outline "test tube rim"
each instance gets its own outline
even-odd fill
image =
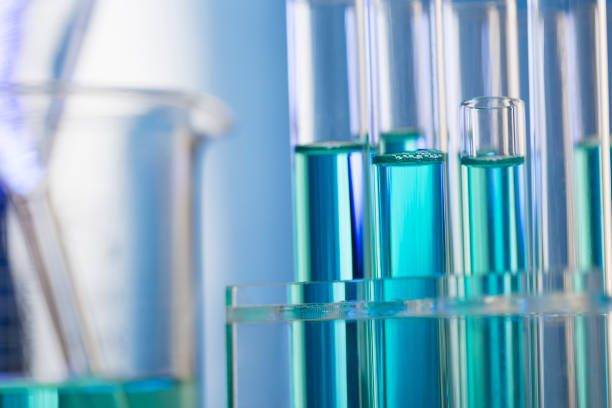
[[[464,100],[461,104],[462,109],[484,110],[507,109],[507,108],[524,107],[524,103],[521,99],[504,96],[480,96]],[[484,102],[492,102],[490,101],[500,102],[500,104],[493,106],[481,106],[477,104]]]

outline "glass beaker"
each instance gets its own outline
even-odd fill
[[[227,111],[211,97],[198,97],[177,92],[95,88],[50,84],[34,86],[8,85],[0,89],[0,100],[15,107],[0,117],[0,151],[17,143],[30,148],[21,150],[27,164],[38,163],[42,168],[39,179],[21,181],[33,187],[19,191],[12,185],[4,184],[1,209],[1,257],[3,270],[1,299],[12,306],[1,311],[2,329],[11,334],[0,349],[0,403],[50,407],[83,406],[152,407],[193,406],[197,397],[195,345],[197,304],[200,289],[199,254],[200,191],[198,185],[204,141],[224,130],[228,123]],[[49,108],[61,101],[62,110],[49,114]],[[19,158],[13,163],[20,167],[25,162]]]

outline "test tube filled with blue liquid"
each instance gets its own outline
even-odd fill
[[[611,218],[609,101],[604,92],[609,89],[609,72],[606,68],[606,17],[610,18],[610,2],[598,0],[567,1],[563,0],[529,0],[529,22],[531,26],[530,75],[534,80],[530,90],[534,136],[538,160],[536,205],[538,216],[535,225],[539,233],[536,250],[537,266],[552,275],[568,270],[602,272],[609,293],[611,272]],[[602,373],[610,367],[601,353],[599,344],[610,341],[610,315],[606,322],[579,316],[555,327],[545,327],[542,323],[538,334],[541,345],[538,364],[541,368],[540,393],[549,406],[602,406],[602,401],[609,401],[610,391]],[[585,334],[599,332],[601,336]],[[558,355],[566,355],[566,359],[559,359]],[[558,372],[567,372],[563,377]]]
[[[360,0],[287,0],[287,17],[291,132],[293,155],[294,223],[296,280],[300,282],[346,280],[361,278],[368,274],[366,221],[367,167],[368,154],[365,106],[365,67],[364,2]],[[312,407],[357,406],[360,397],[357,322],[296,322],[292,324],[292,405],[296,407]],[[292,302],[312,302],[317,293],[291,293]]]
[[[504,97],[479,97],[462,103],[462,116],[461,191],[462,197],[464,265],[465,275],[477,276],[487,280],[487,286],[466,286],[465,296],[469,298],[490,295],[510,294],[517,290],[516,286],[526,267],[526,236],[527,232],[525,190],[525,128],[524,105],[521,100]],[[460,326],[463,333],[458,338],[462,365],[459,371],[462,400],[464,406],[518,407],[526,405],[525,377],[527,367],[525,355],[523,319],[507,317],[479,317],[467,316]]]
[[[371,133],[375,153],[372,160],[374,245],[373,244],[376,277],[405,279],[405,285],[386,285],[384,295],[386,299],[409,300],[430,298],[437,296],[434,281],[448,271],[446,209],[446,141],[435,129],[440,111],[435,108],[435,74],[432,59],[438,44],[432,40],[435,2],[426,0],[374,0],[369,3],[373,97],[374,125]],[[372,347],[376,349],[374,366],[378,376],[376,398],[377,407],[410,406],[443,406],[443,385],[441,381],[441,328],[438,319],[390,319],[372,323]]]

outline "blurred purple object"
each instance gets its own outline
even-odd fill
[[[42,174],[42,167],[29,139],[24,132],[18,100],[13,94],[4,93],[0,100],[0,176],[11,192],[22,194],[31,191],[38,182]],[[23,25],[24,13],[31,0],[1,0],[0,6],[0,80],[2,84],[10,83],[13,78],[23,38]]]
[[[4,86],[13,83],[27,81],[68,80],[72,74],[94,4],[94,0],[60,0],[52,2],[37,0],[0,0],[0,83]],[[0,98],[0,177],[11,193],[26,194],[34,189],[43,175],[43,158],[38,155],[34,149],[32,139],[23,123],[23,113],[16,95],[5,91]],[[61,101],[50,101],[47,127],[53,130],[61,114]]]

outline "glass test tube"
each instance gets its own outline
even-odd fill
[[[606,47],[607,49],[612,42],[612,12],[608,10],[612,9],[612,0],[606,0],[606,15],[607,41]],[[605,316],[606,322],[606,327],[605,340],[607,355],[612,356],[612,330],[608,329],[612,326],[612,314],[610,313]],[[612,99],[612,92],[609,87],[610,85],[610,77],[612,77],[612,54],[608,48],[607,50],[607,72],[608,92],[608,108],[611,115],[612,113]],[[612,291],[612,284],[609,273],[607,274],[605,281],[606,293],[609,295]],[[612,401],[610,401],[612,394],[612,381],[608,380],[607,389],[607,393],[608,399],[607,404],[612,406]],[[612,358],[607,358],[606,367],[609,379],[612,372]],[[610,121],[610,114],[607,118],[609,130],[609,134],[612,135],[612,121]],[[605,185],[606,180],[608,180],[608,175],[604,174],[603,180]],[[602,190],[607,191],[608,187],[604,185]],[[611,148],[611,162],[612,160],[612,146]],[[612,171],[612,162],[611,164],[611,173]]]
[[[523,101],[502,97],[479,97],[462,103],[463,146],[460,160],[461,170],[462,211],[464,228],[465,273],[469,275],[514,272],[523,272],[526,266],[525,182],[524,177],[525,154],[524,149],[525,129]]]
[[[301,282],[357,279],[368,274],[367,227],[367,164],[368,159],[366,97],[364,0],[287,0],[287,15],[291,137],[293,149],[295,251],[296,263],[296,280]],[[358,406],[360,385],[357,355],[357,322],[296,322],[292,324],[292,405],[296,407]],[[312,293],[292,293],[293,302],[308,302]]]
[[[450,217],[453,269],[454,273],[463,273],[465,265],[462,235],[461,199],[459,165],[458,159],[461,151],[460,106],[463,101],[480,96],[504,96],[522,99],[528,101],[527,17],[526,8],[526,0],[503,0],[481,1],[441,0],[442,5],[438,23],[441,40],[443,44],[443,58],[439,63],[444,73],[444,86],[441,104],[445,106],[447,122],[440,125],[447,125],[449,142],[448,153],[449,177]],[[526,147],[527,155],[531,155],[531,142],[527,140]],[[526,168],[529,180],[530,166],[528,161]]]
[[[373,207],[375,276],[382,278],[421,277],[432,278],[443,275],[447,270],[446,183],[446,162],[445,141],[435,129],[440,112],[435,107],[435,78],[437,73],[431,60],[437,44],[433,39],[435,0],[371,0],[368,8],[371,52],[371,73],[374,121],[371,133],[375,152],[373,159]],[[413,321],[390,319],[372,323],[372,345],[375,350],[376,361],[373,365],[381,377],[376,394],[376,406],[444,406],[441,378],[440,324],[434,319],[417,319]],[[436,297],[432,279],[413,279],[409,292],[417,298]],[[395,289],[391,286],[385,289],[385,298],[405,299],[405,293],[389,293]]]
[[[486,295],[509,294],[514,290],[512,275],[523,272],[526,266],[526,186],[524,178],[525,156],[525,122],[524,105],[521,100],[504,97],[479,97],[462,103],[462,129],[461,180],[465,273],[469,275],[488,275],[492,278],[486,292],[468,286],[465,295],[469,297]],[[468,316],[459,325],[461,331],[458,361],[463,361],[459,369],[462,406],[526,406],[525,376],[527,367],[523,342],[524,323],[519,319],[505,318],[487,318]]]
[[[536,190],[538,243],[537,265],[552,274],[568,268],[583,270],[603,267],[608,289],[610,274],[610,214],[612,210],[610,188],[610,158],[608,92],[605,19],[607,11],[603,0],[566,1],[562,0],[529,0],[530,46],[530,68],[533,129],[537,149]],[[539,361],[540,395],[548,406],[594,406],[605,399],[606,384],[596,380],[599,373],[606,369],[599,345],[606,334],[602,322],[590,322],[585,317],[577,317],[553,328],[542,329],[539,334],[540,350]],[[596,325],[587,329],[591,333],[601,332],[601,336],[586,336],[587,324]],[[565,372],[566,376],[559,376],[558,372]]]
[[[364,273],[364,238],[365,154],[367,131],[367,119],[363,111],[365,107],[365,80],[361,53],[365,51],[363,36],[358,35],[363,28],[363,10],[358,0],[287,0],[290,107],[292,144],[294,149],[294,180],[296,263],[298,281],[317,281],[362,278]]]
[[[436,74],[432,64],[432,28],[435,1],[426,0],[373,0],[370,5],[370,33],[371,41],[374,125],[372,132],[376,153],[373,159],[375,199],[374,209],[376,277],[424,276],[441,275],[446,271],[445,185],[445,142],[434,129],[438,112],[434,107],[434,78]]]
[[[540,265],[547,270],[560,270],[568,267],[584,269],[603,266],[604,254],[604,214],[602,203],[610,204],[610,198],[601,196],[601,188],[605,184],[601,172],[603,163],[609,164],[609,154],[601,154],[603,145],[609,149],[608,107],[601,94],[607,74],[600,67],[604,51],[601,45],[606,43],[605,30],[601,30],[600,15],[605,16],[605,5],[596,0],[573,2],[557,0],[530,1],[532,44],[532,69],[533,85],[531,90],[535,117],[535,132],[539,161],[539,187],[541,246],[539,253]],[[603,129],[604,118],[607,125]]]
[[[442,10],[437,16],[437,29],[444,49],[437,64],[443,72],[443,86],[441,103],[446,109],[446,122],[441,123],[448,131],[448,185],[452,273],[465,274],[469,266],[469,259],[464,250],[464,241],[460,158],[461,152],[461,141],[460,108],[463,101],[482,96],[504,96],[528,100],[527,15],[526,0],[502,0],[482,1],[440,0]],[[452,399],[461,402],[461,406],[467,406],[468,401],[465,353],[467,335],[465,322],[460,319],[450,319],[447,326],[448,336],[453,341],[449,345],[449,364]],[[528,159],[532,153],[532,143],[527,139],[525,148]],[[531,180],[530,159],[525,164],[526,179]],[[462,288],[458,287],[458,296],[465,296]],[[530,234],[526,238],[529,242]]]

